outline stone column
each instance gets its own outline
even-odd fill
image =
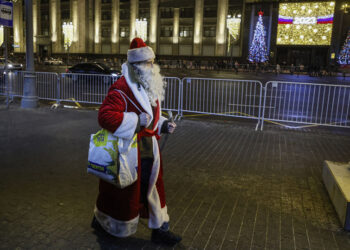
[[[43,35],[42,33],[41,24],[43,20],[40,18],[42,18],[41,9],[41,1],[39,0],[37,0],[37,35]],[[44,21],[45,23],[45,20]]]
[[[62,35],[61,18],[60,5],[60,1],[58,0],[50,0],[50,21],[51,33],[52,49],[52,53],[62,53],[63,51],[63,47],[61,43],[62,41]]]
[[[17,0],[19,1],[13,3],[13,30],[14,44],[20,47],[16,47],[14,48],[14,52],[18,53],[25,52],[23,30],[23,17],[24,11],[22,7],[22,1],[24,0]]]
[[[218,0],[217,16],[216,37],[216,50],[215,55],[218,56],[225,56],[226,49],[225,49],[227,33],[226,28],[226,21],[228,10],[228,0]]]
[[[267,42],[267,48],[268,56],[270,59],[270,54],[271,38],[272,23],[273,7],[273,3],[270,3],[269,14],[269,20],[268,18],[269,22],[268,25]]]
[[[195,9],[194,24],[194,28],[193,47],[193,55],[198,56],[202,55],[201,54],[202,40],[203,20],[203,14],[204,0],[196,0],[195,3]]]
[[[75,53],[79,52],[79,40],[78,42],[79,32],[80,31],[79,26],[81,25],[81,21],[80,18],[78,23],[78,20],[78,0],[71,0],[71,20],[73,24],[73,37],[71,47],[69,48],[69,52],[71,53]],[[79,13],[83,11],[84,10],[79,9]],[[82,2],[82,0],[79,1],[80,2]]]
[[[173,13],[173,45],[172,54],[175,55],[179,55],[179,23],[180,9],[178,8],[174,8]]]
[[[77,41],[79,45],[78,50],[79,53],[86,53],[88,40],[87,37],[89,36],[87,35],[88,29],[87,21],[88,19],[87,15],[88,11],[88,1],[86,0],[83,1],[81,0],[78,1],[78,30],[79,34],[78,37],[78,41]]]
[[[148,45],[153,48],[154,52],[156,52],[157,36],[157,32],[158,14],[158,6],[159,0],[151,0],[150,3],[150,14],[149,37],[149,41]]]
[[[112,53],[115,54],[119,53],[119,30],[120,12],[120,0],[112,0],[112,24],[111,35],[112,49]]]
[[[72,45],[70,49],[70,52],[75,53],[85,53],[86,51],[87,46],[86,45],[88,41],[87,40],[86,34],[87,30],[87,19],[86,12],[88,6],[86,0],[72,0],[72,15],[73,31],[74,29],[73,36]]]
[[[90,53],[94,53],[94,7],[94,0],[88,0],[88,38],[88,47],[87,52]]]
[[[130,0],[130,36],[129,38],[131,42],[136,35],[136,25],[135,22],[137,17],[138,19],[138,0]]]
[[[239,57],[242,57],[243,53],[243,46],[245,29],[244,24],[246,16],[245,15],[246,7],[246,3],[244,0],[243,3],[241,16],[240,33],[240,44],[239,53]]]
[[[102,46],[101,45],[101,0],[95,0],[95,21],[94,40],[94,52],[97,53],[101,53]]]

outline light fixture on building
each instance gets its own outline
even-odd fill
[[[69,49],[72,43],[72,42],[74,35],[74,26],[72,22],[64,22],[62,26],[62,28],[64,36],[64,45],[65,49],[67,52],[67,67],[69,64]]]
[[[74,28],[72,22],[64,22],[62,26],[62,28],[64,36],[64,46],[67,51],[68,51],[72,43],[73,38],[74,34],[73,32]]]
[[[344,12],[344,13],[348,13],[348,9],[350,8],[350,5],[349,5],[346,3],[341,6],[341,10],[345,11]]]
[[[136,36],[141,38],[143,41],[147,41],[147,19],[145,18],[141,19],[136,19]]]
[[[0,29],[0,46],[3,44],[4,40],[4,28],[1,24]]]
[[[229,34],[228,41],[228,51],[231,46],[232,43],[237,41],[239,37],[240,32],[241,16],[241,15],[236,16],[238,17],[234,17],[230,15],[228,15],[227,18],[226,26],[228,30]],[[232,40],[231,42],[231,38],[232,36]]]
[[[232,36],[233,40],[234,41],[238,40],[240,31],[240,26],[241,20],[240,15],[237,17],[231,17],[229,14],[227,17],[227,28],[229,32],[230,36]]]

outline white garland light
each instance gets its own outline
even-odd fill
[[[145,17],[142,21],[142,19],[136,19],[136,36],[141,38],[142,40],[146,42],[147,40],[147,20]]]
[[[4,28],[1,24],[0,29],[0,46],[3,44],[4,40]]]
[[[227,28],[229,32],[230,36],[232,36],[233,40],[234,41],[238,40],[240,31],[240,27],[241,19],[240,17],[231,17],[230,14],[227,18]]]
[[[74,34],[73,29],[74,31],[74,27],[72,23],[73,22],[66,23],[65,21],[62,26],[64,37],[64,46],[67,51],[71,45],[73,38]]]

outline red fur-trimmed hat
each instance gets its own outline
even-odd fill
[[[155,55],[152,48],[146,45],[146,43],[140,38],[137,37],[133,39],[130,45],[130,47],[127,53],[127,59],[129,63],[132,63],[145,61],[150,60],[155,58]]]

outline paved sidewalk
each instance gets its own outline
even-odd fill
[[[182,235],[184,240],[174,249],[350,249],[350,235],[342,230],[321,178],[323,160],[350,161],[350,130],[323,130],[311,129],[302,131],[278,129],[274,126],[265,128],[263,132],[254,131],[255,123],[230,121],[214,121],[197,119],[181,121],[175,134],[169,137],[163,153],[165,185],[172,230]],[[98,130],[97,111],[60,109],[52,111],[47,107],[31,110],[20,109],[16,103],[8,110],[0,103],[0,249],[167,249],[149,242],[150,234],[146,221],[142,220],[136,234],[131,238],[119,239],[99,234],[90,227],[98,185],[98,179],[86,174],[86,166],[89,135]]]

